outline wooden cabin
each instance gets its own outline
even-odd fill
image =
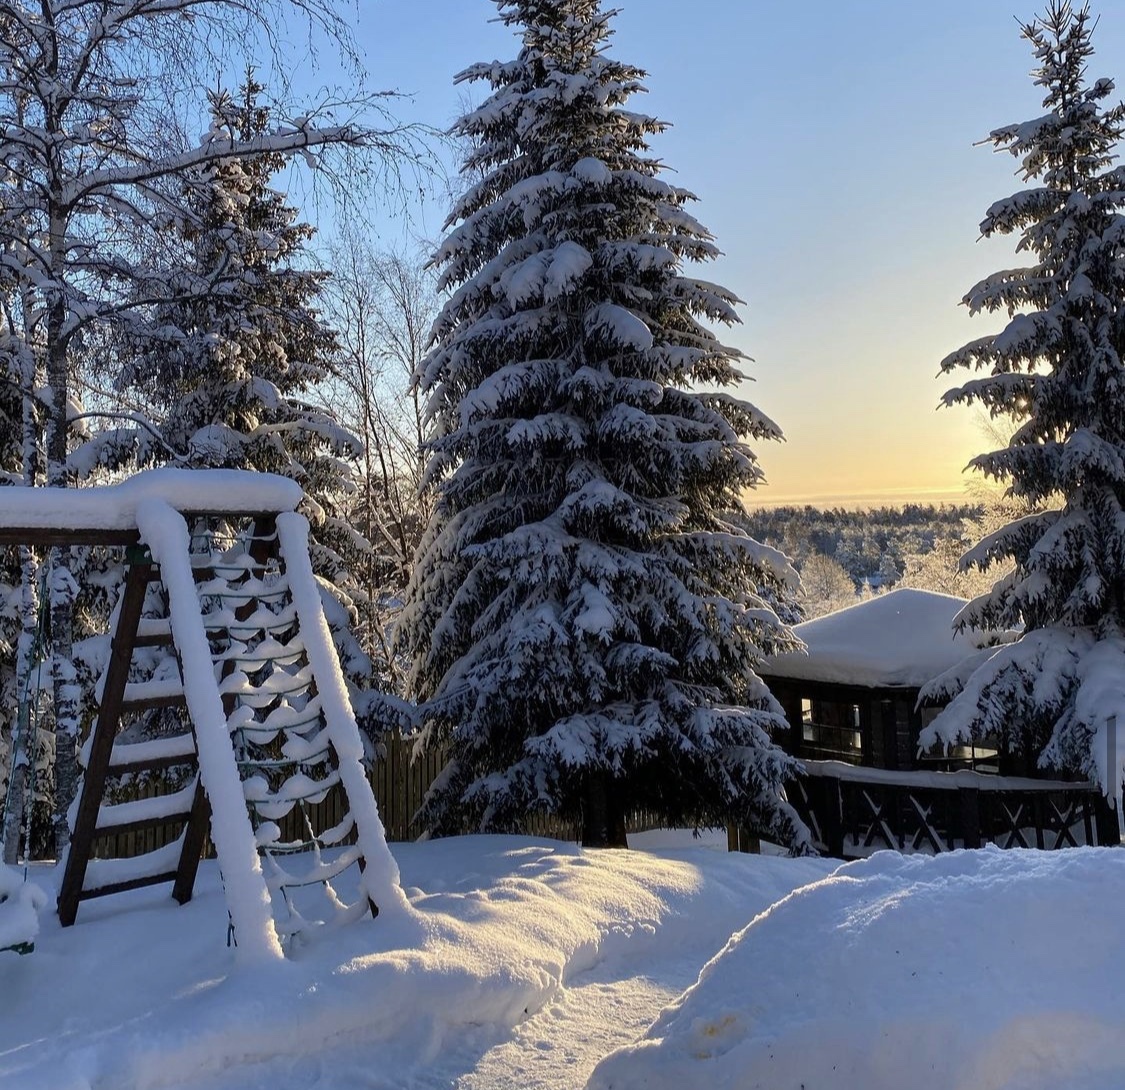
[[[788,739],[778,739],[787,751],[806,760],[834,760],[867,767],[895,770],[976,768],[982,771],[1001,772],[997,747],[985,745],[959,747],[954,751],[918,756],[918,735],[937,710],[916,708],[920,688],[935,677],[979,655],[983,641],[978,634],[955,633],[952,622],[967,601],[958,597],[905,587],[796,626],[795,631],[808,648],[807,653],[790,653],[769,658],[760,673],[785,710],[790,727]],[[1004,755],[1004,772],[1024,775],[1031,770],[1015,767],[1015,759]]]
[[[1027,757],[985,742],[919,753],[918,735],[937,710],[917,708],[919,690],[938,675],[959,668],[966,672],[985,653],[979,634],[954,632],[952,621],[965,604],[964,599],[918,589],[899,589],[795,627],[808,653],[788,653],[767,659],[760,673],[786,712],[789,736],[777,740],[804,763],[805,774],[787,785],[788,797],[810,830],[818,850],[842,858],[858,858],[880,849],[930,853],[982,846],[1057,848],[1066,846],[1118,843],[1118,818],[1094,783],[1045,779]],[[735,829],[731,844],[739,847],[741,833]]]

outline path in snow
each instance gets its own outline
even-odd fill
[[[621,968],[602,965],[582,975],[543,1010],[517,1026],[510,1039],[500,1043],[479,1058],[475,1068],[456,1082],[457,1090],[570,1090],[583,1086],[600,1058],[640,1037],[664,1007],[695,980],[702,965],[717,951],[711,948],[705,953],[699,950],[660,965],[659,980],[643,975],[615,979]]]
[[[674,942],[663,941],[659,936],[634,941],[652,944],[649,958],[634,948],[611,954],[586,971],[576,974],[543,1009],[514,1027],[510,1036],[459,1069],[465,1073],[452,1084],[458,1090],[573,1090],[583,1086],[602,1057],[640,1038],[664,1008],[695,982],[702,967],[726,944],[731,934],[789,890],[775,889],[734,899],[712,918],[706,910],[700,912],[700,927],[677,931]],[[698,844],[725,854],[725,834],[708,833],[699,842],[668,833],[659,832],[631,837],[634,846],[652,848]],[[793,867],[807,868],[806,881],[819,877],[815,870],[830,864],[793,861]],[[451,1083],[437,1080],[432,1087],[447,1087]],[[459,1068],[452,1056],[447,1071]]]
[[[507,1032],[495,1026],[469,1027],[436,1043],[429,1055],[400,1055],[392,1042],[351,1048],[341,1042],[331,1053],[239,1066],[221,1076],[190,1084],[190,1090],[273,1090],[300,1087],[310,1090],[503,1090],[579,1090],[599,1061],[611,1052],[640,1038],[663,1008],[696,980],[700,969],[728,938],[726,934],[702,937],[698,942],[679,946],[675,956],[639,960],[635,953],[603,959],[594,968],[579,974],[542,1009]]]
[[[621,959],[603,963],[576,978],[554,1001],[507,1033],[493,1026],[463,1029],[455,1038],[436,1041],[430,1055],[401,1055],[392,1042],[351,1048],[341,1042],[330,1053],[241,1065],[218,1077],[185,1084],[182,1090],[274,1090],[301,1087],[305,1090],[547,1090],[579,1090],[599,1061],[611,1052],[640,1038],[662,1009],[695,980],[702,965],[717,950],[700,948],[660,963],[659,980],[643,975],[620,977],[625,968]]]
[[[509,1030],[495,1025],[461,1026],[453,1035],[436,1031],[431,1049],[419,1056],[414,1041],[400,1051],[392,1042],[350,1047],[341,1041],[329,1055],[314,1055],[241,1065],[221,1076],[194,1083],[184,1090],[325,1090],[343,1087],[366,1090],[579,1090],[602,1057],[640,1038],[665,1006],[695,982],[703,965],[726,943],[732,932],[800,880],[796,878],[776,890],[767,882],[762,890],[739,889],[715,918],[700,904],[700,926],[678,931],[672,943],[658,932],[633,934],[625,945],[610,943],[592,967],[576,973],[544,1007]],[[700,842],[678,834],[656,833],[633,838],[649,848],[700,844],[717,851],[717,859],[727,863],[725,837],[710,833]],[[793,862],[807,880],[819,876],[806,862]]]

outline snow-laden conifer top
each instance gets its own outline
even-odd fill
[[[120,483],[86,488],[31,488],[9,487],[0,489],[0,527],[109,530],[135,528],[137,507],[146,500],[160,499],[179,511],[236,513],[279,512],[296,509],[303,497],[303,490],[293,481],[277,475],[230,470],[193,470],[162,468],[142,472]]]
[[[1088,6],[1050,0],[1045,13],[1022,28],[1038,62],[1032,76],[1044,93],[1044,116],[994,129],[986,141],[1016,159],[1021,188],[990,206],[979,229],[984,238],[1010,237],[1024,265],[999,270],[975,285],[963,299],[970,311],[1009,318],[1003,331],[973,340],[945,358],[942,371],[978,373],[944,395],[947,404],[975,405],[1018,426],[1006,446],[980,455],[970,464],[1001,483],[1030,512],[980,541],[962,560],[962,566],[998,572],[993,590],[971,602],[960,621],[978,628],[1023,629],[1021,641],[990,656],[971,677],[941,678],[925,695],[951,699],[921,743],[995,737],[1005,747],[1038,754],[1040,767],[1095,777],[1116,794],[1123,780],[1121,767],[1106,773],[1110,719],[1125,708],[1125,515],[1125,166],[1116,163],[1125,130],[1125,103],[1115,100],[1113,80],[1089,78],[1095,19]]]
[[[867,686],[921,686],[940,673],[953,668],[978,651],[981,644],[980,634],[953,631],[954,619],[967,603],[963,598],[912,588],[902,588],[796,626],[794,632],[806,643],[808,653],[790,652],[769,658],[762,667],[764,675]]]

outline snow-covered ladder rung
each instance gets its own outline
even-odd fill
[[[190,733],[136,743],[116,743],[110,757],[110,770],[115,776],[147,771],[157,771],[176,766],[196,763],[196,752],[194,736]]]
[[[132,712],[172,707],[186,707],[183,685],[179,679],[164,679],[159,681],[137,682],[126,683],[121,702],[121,711]]]
[[[99,808],[96,829],[97,837],[157,827],[176,822],[187,821],[190,816],[198,778],[193,777],[187,785],[172,793],[112,804],[104,804]]]
[[[81,901],[176,881],[186,833],[186,829],[177,839],[153,851],[132,858],[104,860],[90,860],[86,872],[86,884],[79,894]]]

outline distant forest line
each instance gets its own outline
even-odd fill
[[[995,573],[958,573],[957,562],[963,552],[986,532],[989,504],[976,503],[932,505],[916,503],[860,509],[805,505],[783,506],[749,511],[740,521],[755,539],[784,551],[802,575],[801,611],[811,618],[852,603],[860,596],[900,585],[919,587],[971,598],[992,582]]]

